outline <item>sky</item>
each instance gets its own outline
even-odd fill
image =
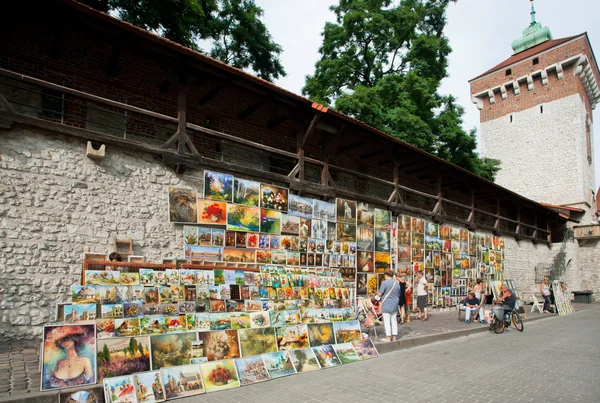
[[[522,35],[522,31],[530,22],[530,2],[526,0],[459,0],[448,7],[446,33],[453,51],[449,58],[448,77],[443,81],[440,93],[454,95],[465,109],[464,129],[476,128],[479,132],[479,112],[470,100],[470,90],[468,81],[511,56],[512,52],[511,43]],[[299,95],[304,84],[305,76],[314,72],[314,65],[319,56],[318,50],[322,43],[321,35],[325,22],[334,20],[334,15],[328,8],[338,0],[254,0],[264,11],[263,19],[275,41],[283,47],[282,63],[288,75],[274,82],[278,85]],[[537,0],[535,4],[537,21],[550,28],[554,39],[575,35],[587,31],[596,57],[600,62],[600,0]],[[596,129],[594,141],[596,181],[600,183],[600,130]],[[594,114],[594,122],[600,116],[596,110]]]

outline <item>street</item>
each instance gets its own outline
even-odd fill
[[[179,400],[183,402],[360,402],[364,401],[375,402],[507,402],[536,401],[559,402],[599,402],[600,397],[600,309],[596,308],[564,317],[554,317],[525,324],[525,331],[521,334],[513,328],[500,336],[489,332],[386,354],[376,359],[325,370],[290,376],[256,385]]]

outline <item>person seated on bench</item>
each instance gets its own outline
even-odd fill
[[[463,308],[465,311],[465,323],[471,323],[470,316],[471,318],[471,312],[479,312],[479,318],[481,323],[485,323],[484,317],[484,313],[479,298],[477,298],[474,292],[469,292],[468,297],[463,300]]]

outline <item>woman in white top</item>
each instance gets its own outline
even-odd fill
[[[548,310],[550,309],[551,299],[551,293],[548,278],[545,278],[540,286],[540,291],[544,299],[544,303],[543,312],[546,313],[552,313]]]

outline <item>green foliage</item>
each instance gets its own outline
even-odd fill
[[[208,44],[207,53],[221,61],[242,69],[250,69],[262,78],[271,81],[285,75],[285,71],[279,60],[282,48],[274,42],[261,18],[264,11],[255,4],[253,0],[80,0],[85,4],[104,12],[111,11],[120,18],[126,21],[193,49],[202,50],[198,45],[199,41]]]
[[[319,51],[322,58],[316,63],[314,76],[307,76],[303,94],[318,102],[328,105],[334,105],[337,110],[367,123],[397,138],[454,163],[492,181],[499,168],[499,161],[479,157],[476,151],[476,137],[474,131],[467,133],[461,127],[464,110],[456,104],[454,97],[438,95],[438,89],[443,78],[447,77],[447,60],[451,50],[448,40],[443,33],[446,23],[445,12],[451,0],[341,0],[332,9],[336,15],[336,23],[326,23],[323,34],[323,44]]]

